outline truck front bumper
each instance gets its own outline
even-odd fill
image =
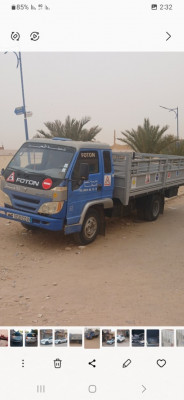
[[[0,217],[3,218],[15,221],[24,223],[29,225],[32,226],[49,230],[54,231],[60,231],[63,229],[63,225],[64,221],[63,219],[48,217],[49,216],[44,216],[37,214],[28,213],[19,211],[11,208],[1,207],[0,208]]]

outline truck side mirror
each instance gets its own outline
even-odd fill
[[[3,167],[1,170],[1,174],[3,177],[5,170]]]
[[[89,165],[86,163],[81,163],[79,169],[79,179],[86,180],[88,180],[89,176]]]

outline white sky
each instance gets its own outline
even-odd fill
[[[179,132],[180,138],[184,138],[184,53],[33,53],[22,53],[24,82],[27,111],[33,111],[33,116],[28,119],[29,136],[31,139],[38,129],[44,129],[44,122],[60,119],[63,123],[67,115],[79,119],[85,116],[91,116],[91,121],[86,127],[97,125],[103,128],[96,138],[101,141],[113,144],[113,130],[117,131],[117,137],[121,137],[121,131],[129,130],[143,124],[144,118],[149,118],[152,124],[169,125],[168,133],[176,134],[176,121],[174,113],[160,108],[159,105],[171,108],[179,107]],[[0,108],[0,144],[4,145],[6,149],[17,149],[25,140],[25,136],[23,116],[14,115],[14,109],[22,105],[22,99],[20,77],[20,71],[16,67],[16,56],[12,53],[0,54],[0,89],[1,95]]]

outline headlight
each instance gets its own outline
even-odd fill
[[[45,203],[39,208],[38,213],[47,214],[55,214],[60,212],[63,206],[64,202],[48,202],[50,203]]]

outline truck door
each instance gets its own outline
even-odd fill
[[[86,203],[98,199],[102,198],[103,178],[102,180],[103,171],[99,154],[98,150],[84,150],[86,149],[80,151],[77,159],[72,171],[68,187],[68,194],[67,217],[67,225],[78,223],[80,218],[81,213]],[[86,181],[80,181],[79,176],[80,163],[88,163],[89,167],[89,179]]]

